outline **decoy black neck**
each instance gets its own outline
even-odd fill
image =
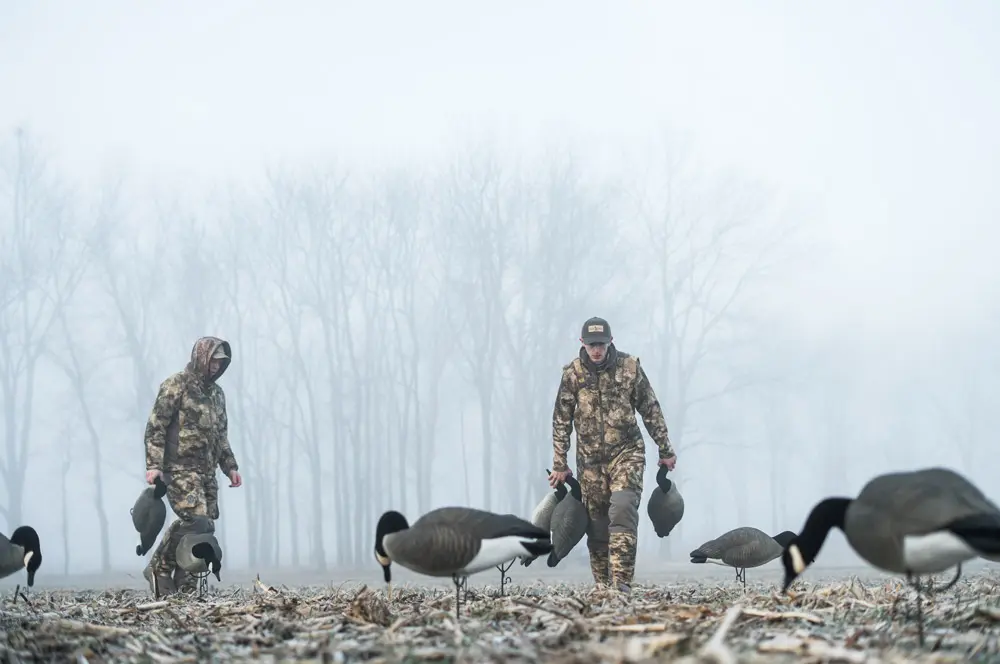
[[[821,549],[831,529],[835,527],[843,530],[847,509],[852,499],[844,497],[831,497],[823,500],[816,504],[811,511],[801,532],[795,539],[807,565],[811,564]]]
[[[10,543],[20,546],[27,553],[31,554],[26,566],[28,584],[29,588],[33,586],[35,573],[40,568],[42,561],[42,554],[40,548],[40,542],[36,531],[30,526],[20,526],[14,531],[9,539]]]
[[[157,476],[154,481],[154,498],[161,499],[165,496],[167,492],[167,488],[161,477]]]
[[[582,502],[582,493],[580,485],[578,481],[572,475],[567,477],[566,482],[569,486],[569,491],[572,496],[577,500]]]
[[[656,477],[656,481],[659,488],[663,493],[667,493],[670,489],[672,482],[667,478],[668,468],[664,465],[660,465]]]
[[[555,489],[555,493],[557,501],[561,501],[567,495],[568,491],[566,487],[565,483],[559,483]]]
[[[405,517],[401,513],[391,510],[383,513],[378,522],[376,529],[375,556],[378,563],[382,566],[384,575],[385,582],[389,583],[391,579],[391,573],[390,569],[391,561],[384,547],[384,538],[388,535],[406,530],[410,527]]]

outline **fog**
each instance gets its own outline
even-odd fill
[[[266,3],[38,2],[0,5],[0,533],[31,523],[41,536],[45,561],[38,578],[142,571],[129,509],[145,485],[143,432],[159,383],[183,367],[198,336],[216,335],[232,343],[234,362],[223,378],[231,441],[245,485],[234,489],[219,472],[225,569],[379,575],[372,553],[376,518],[388,508],[414,518],[436,506],[465,505],[530,516],[552,464],[552,412],[562,367],[577,355],[582,321],[597,314],[609,320],[618,349],[639,357],[666,414],[687,513],[670,538],[658,540],[644,511],[656,471],[656,449],[648,434],[637,577],[685,557],[698,544],[736,526],[799,530],[814,503],[829,495],[853,495],[876,473],[938,464],[961,471],[993,497],[1000,465],[992,451],[1000,383],[999,163],[998,6],[991,2],[682,3]],[[858,563],[839,532],[830,537],[818,563]],[[587,559],[583,541],[571,559]]]

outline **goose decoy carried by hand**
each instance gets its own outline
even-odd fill
[[[553,512],[556,505],[566,496],[568,492],[564,483],[560,483],[554,490],[547,492],[534,510],[530,521],[535,525],[547,531],[551,531],[551,521]],[[538,556],[521,556],[521,562],[522,566],[529,566]],[[546,476],[550,474],[550,470],[546,470]]]
[[[943,589],[952,587],[959,579],[963,562],[977,557],[1000,555],[1000,508],[979,489],[960,474],[945,468],[934,467],[924,469],[883,474],[871,479],[853,499],[846,497],[830,497],[820,501],[812,508],[801,531],[787,546],[781,556],[785,570],[784,591],[814,562],[830,530],[835,527],[842,530],[849,544],[859,556],[874,567],[884,571],[904,575],[917,592],[917,614],[920,644],[924,642],[920,576],[940,573],[956,566],[955,576]]]
[[[660,465],[657,472],[656,479],[657,486],[653,490],[647,502],[647,513],[653,525],[657,536],[661,538],[668,536],[674,527],[679,523],[683,516],[685,504],[676,484],[667,478],[668,468],[664,465]]]
[[[746,585],[746,569],[761,566],[780,557],[785,546],[795,538],[795,532],[784,531],[772,537],[765,532],[753,527],[738,527],[727,532],[712,540],[706,542],[690,553],[691,563],[700,564],[710,562],[716,564],[735,568],[737,580]]]
[[[167,488],[161,477],[157,475],[153,486],[145,488],[137,499],[131,511],[132,522],[140,537],[140,544],[136,546],[136,554],[140,556],[144,555],[151,549],[164,525],[166,517],[166,507],[163,498],[167,492]]]
[[[426,513],[411,525],[401,513],[392,510],[384,512],[377,523],[374,552],[377,562],[382,566],[388,595],[391,601],[391,564],[395,562],[416,573],[434,577],[451,577],[456,587],[456,617],[459,613],[459,592],[464,585],[468,576],[526,554],[536,556],[548,553],[552,546],[549,532],[517,516],[464,507],[441,507]]]
[[[23,569],[27,570],[27,586],[33,587],[35,575],[42,562],[42,556],[38,534],[31,526],[21,526],[14,530],[9,539],[0,533],[0,579],[9,576]]]
[[[582,501],[582,493],[580,485],[577,479],[571,475],[566,478],[565,482],[569,487],[568,494],[561,499],[553,510],[550,524],[552,548],[547,560],[548,567],[555,567],[575,546],[582,539],[588,528],[590,522],[588,510]]]

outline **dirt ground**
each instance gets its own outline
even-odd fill
[[[926,644],[918,645],[915,592],[900,579],[865,568],[811,568],[786,597],[780,594],[781,563],[748,571],[746,591],[730,569],[711,565],[671,565],[639,570],[630,596],[594,588],[587,568],[579,565],[553,568],[514,565],[504,595],[498,596],[499,570],[471,576],[458,619],[455,612],[456,590],[450,579],[431,580],[395,567],[392,599],[387,598],[381,572],[373,560],[372,569],[314,574],[272,570],[253,573],[223,570],[223,584],[212,578],[206,596],[175,596],[156,602],[136,570],[105,577],[58,578],[40,573],[34,587],[15,601],[13,592],[23,573],[0,582],[0,661],[113,662],[282,661],[642,662],[646,661],[787,662],[832,661],[851,662],[1000,661],[1000,568],[994,565],[972,564],[952,589],[923,597]],[[943,574],[933,580],[939,588],[950,579]]]

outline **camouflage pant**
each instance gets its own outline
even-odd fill
[[[640,502],[645,461],[643,452],[630,450],[614,458],[609,463],[585,464],[577,462],[583,500],[590,517],[587,539],[593,577],[598,584],[630,585],[634,575]]]
[[[150,564],[153,574],[166,580],[172,577],[176,567],[176,549],[183,535],[195,531],[194,518],[200,516],[215,520],[219,517],[218,494],[218,483],[213,472],[207,475],[194,471],[173,471],[170,475],[167,485],[167,498],[171,508],[177,516],[164,533],[163,538],[151,557]],[[187,580],[182,589],[187,590],[194,580]],[[160,583],[164,588],[169,586],[165,583]]]

